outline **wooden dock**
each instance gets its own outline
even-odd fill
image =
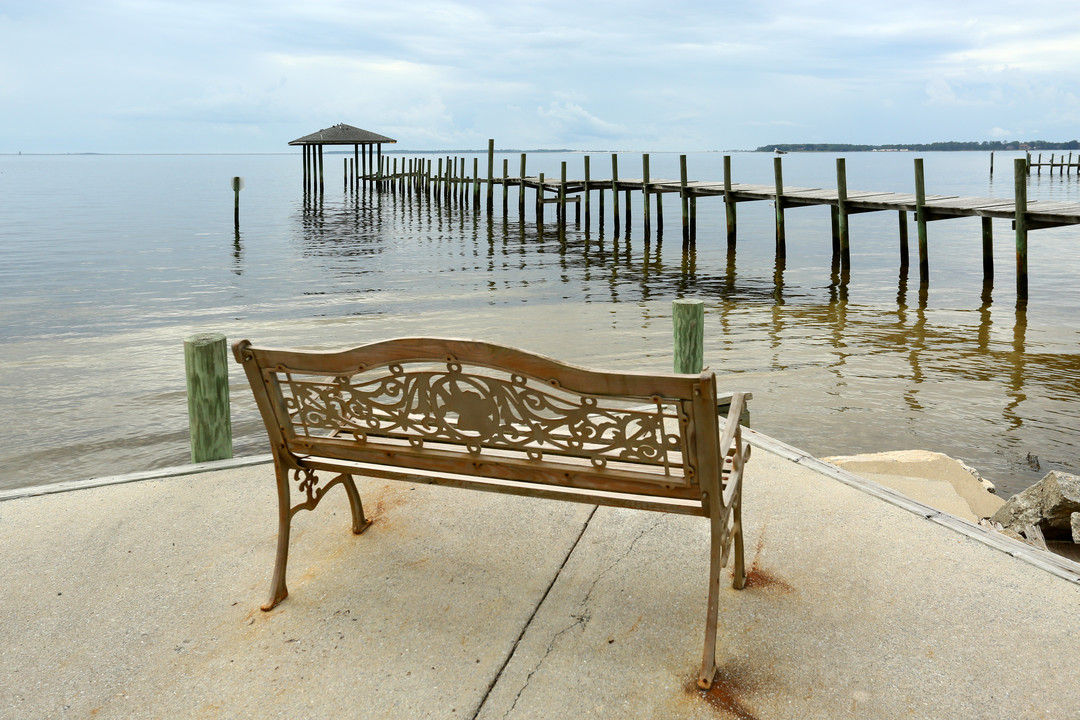
[[[589,155],[583,155],[584,178],[569,179],[564,161],[558,179],[526,173],[526,154],[521,154],[518,175],[509,175],[509,160],[504,158],[501,177],[494,170],[494,140],[488,144],[486,177],[481,176],[478,157],[473,158],[471,176],[464,158],[405,158],[383,159],[372,173],[357,173],[356,161],[345,160],[344,177],[346,188],[372,183],[378,188],[423,193],[467,202],[471,194],[474,207],[480,209],[482,189],[486,184],[487,210],[493,211],[495,186],[502,185],[504,215],[508,208],[509,187],[517,187],[518,215],[525,217],[526,191],[532,191],[537,222],[543,226],[545,205],[556,205],[558,231],[566,231],[568,205],[575,205],[575,223],[580,224],[583,211],[586,229],[591,226],[591,199],[595,192],[599,205],[599,229],[603,231],[605,195],[609,193],[615,234],[620,232],[620,193],[622,199],[627,232],[632,222],[631,206],[635,195],[641,198],[645,235],[663,232],[663,195],[679,195],[683,244],[690,245],[696,241],[696,205],[699,198],[720,197],[725,204],[728,245],[736,246],[738,203],[767,200],[775,209],[777,258],[786,256],[785,210],[811,206],[830,206],[832,222],[832,249],[842,268],[850,267],[849,215],[868,212],[897,212],[901,268],[908,265],[908,214],[912,212],[916,226],[921,285],[929,283],[928,222],[967,217],[982,218],[984,282],[992,282],[994,273],[992,219],[1011,220],[1015,232],[1017,302],[1026,302],[1028,294],[1027,235],[1031,230],[1080,224],[1080,202],[1027,201],[1027,185],[1031,164],[1029,158],[1014,159],[1014,197],[1010,199],[925,194],[922,158],[914,158],[914,193],[847,190],[845,158],[836,159],[837,188],[799,187],[784,184],[781,157],[774,157],[774,185],[736,183],[731,176],[730,156],[725,156],[723,181],[691,181],[688,177],[686,155],[680,156],[680,179],[650,179],[648,154],[642,155],[642,177],[619,178],[617,153],[611,155],[611,173],[607,179],[593,178]]]

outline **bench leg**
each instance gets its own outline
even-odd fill
[[[734,553],[734,559],[733,588],[738,589],[744,589],[747,577],[745,566],[743,531],[741,520],[741,492],[734,497],[732,511],[733,515]]]
[[[264,611],[269,611],[288,596],[288,591],[286,585],[286,568],[288,557],[291,518],[293,513],[291,509],[288,470],[275,463],[277,482],[279,509],[279,523],[277,553],[272,578],[269,599],[260,607]]]
[[[715,657],[720,581],[720,575],[723,564],[723,543],[725,534],[722,527],[718,527],[715,517],[711,522],[710,561],[709,587],[705,639],[702,664],[697,683],[703,689],[710,688],[716,673]]]
[[[352,532],[355,534],[360,534],[370,526],[371,522],[365,517],[360,496],[354,482],[353,475],[343,474],[340,478],[348,496],[352,515]]]

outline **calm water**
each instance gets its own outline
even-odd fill
[[[683,296],[706,302],[706,362],[724,375],[723,386],[752,390],[753,426],[818,455],[915,448],[944,451],[975,466],[1009,495],[1054,469],[1079,470],[1080,425],[1079,228],[1041,230],[1030,235],[1031,296],[1026,311],[1016,309],[1013,241],[1007,221],[995,222],[996,286],[982,286],[980,221],[971,218],[930,224],[931,286],[921,294],[917,275],[900,275],[895,213],[866,213],[851,218],[852,270],[844,279],[831,268],[828,209],[788,210],[788,258],[781,268],[774,262],[772,208],[766,203],[740,203],[738,253],[728,255],[721,200],[699,199],[697,251],[682,252],[677,197],[665,198],[666,237],[645,239],[637,195],[631,232],[613,238],[609,195],[604,234],[594,227],[557,234],[551,206],[543,230],[536,225],[531,196],[522,222],[513,190],[507,217],[497,190],[495,216],[427,198],[343,192],[340,156],[328,156],[328,188],[322,199],[302,195],[298,155],[260,156],[0,156],[0,414],[7,418],[0,489],[135,471],[188,462],[182,339],[195,332],[217,331],[260,344],[335,347],[404,335],[468,336],[516,345],[566,360],[610,369],[671,369],[670,301]],[[991,182],[986,153],[924,154],[928,193],[1012,197],[1011,158],[997,155],[998,178]],[[912,153],[854,153],[847,160],[849,189],[913,192]],[[241,371],[232,371],[235,454],[265,453],[266,439]],[[835,187],[835,155],[795,154],[784,158],[787,185]],[[1031,199],[1080,199],[1080,180],[1045,176],[1030,180]],[[771,155],[734,154],[736,181],[772,183]],[[557,176],[564,160],[572,177],[581,177],[582,155],[531,154],[528,171]],[[702,153],[688,157],[691,177],[722,180],[722,154]],[[678,155],[652,154],[651,177],[678,178]],[[229,178],[245,176],[239,235],[234,230]],[[640,154],[622,153],[619,177],[640,177]],[[592,177],[610,177],[610,155],[592,153]],[[506,156],[515,175],[520,155],[497,156],[497,174]]]

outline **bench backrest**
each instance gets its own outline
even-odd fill
[[[723,460],[719,455],[715,376],[709,369],[699,375],[598,372],[512,348],[476,341],[433,338],[402,338],[335,352],[255,348],[246,339],[233,345],[234,355],[244,366],[278,458],[297,468],[308,458],[332,458],[432,473],[453,473],[594,490],[700,500],[702,472],[719,474]]]

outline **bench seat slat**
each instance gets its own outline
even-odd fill
[[[391,466],[311,456],[300,459],[301,464],[312,469],[342,472],[347,469],[358,475],[366,477],[381,478],[526,496],[636,509],[658,511],[687,515],[702,516],[706,514],[700,500],[586,489],[578,487],[565,487],[541,486],[533,483],[497,478],[482,478],[475,476],[433,471],[416,470],[411,472],[396,470]]]
[[[295,442],[296,450],[306,455],[343,458],[382,466],[393,465],[405,467],[411,470],[473,474],[498,479],[564,486],[572,485],[589,489],[651,495],[673,495],[700,503],[700,489],[690,483],[681,475],[664,476],[662,466],[643,466],[639,471],[630,471],[621,467],[595,468],[588,461],[564,456],[538,461],[513,456],[512,452],[486,448],[475,457],[460,449],[454,450],[435,447],[414,448],[406,443],[398,444],[371,442],[361,444],[342,438],[306,438],[304,443]]]

